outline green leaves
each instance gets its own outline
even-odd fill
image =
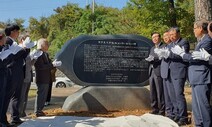
[[[34,39],[38,39],[41,37],[46,37],[52,43],[49,50],[52,57],[63,46],[65,42],[74,37],[76,37],[82,34],[92,34],[92,23],[94,23],[94,30],[93,34],[97,35],[102,34],[138,34],[149,37],[152,32],[155,31],[162,33],[172,26],[177,25],[181,28],[181,34],[185,37],[190,39],[190,40],[194,39],[192,31],[193,24],[194,18],[194,5],[193,0],[129,0],[126,7],[120,9],[95,5],[95,13],[92,13],[91,5],[89,5],[84,8],[79,7],[77,4],[73,4],[69,3],[65,6],[59,7],[55,9],[55,13],[49,17],[41,17],[40,19],[30,18],[30,23],[29,28],[31,37]]]

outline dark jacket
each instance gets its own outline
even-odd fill
[[[161,77],[164,79],[168,78],[170,73],[170,67],[169,69],[170,63],[171,62],[169,58],[165,59],[164,57],[161,62]],[[173,44],[169,44],[169,45],[164,46],[169,49],[170,52],[171,46]]]
[[[154,61],[152,61],[150,62],[149,71],[149,77],[152,73],[153,71],[153,69],[156,76],[161,76],[160,68],[161,62],[161,61],[158,56],[158,55],[154,53],[155,46],[153,46],[150,51],[150,54],[148,55],[152,55],[154,57]],[[161,48],[165,46],[165,45],[162,44],[164,43],[160,43],[158,48]]]
[[[182,58],[181,56],[174,54],[171,52],[169,58],[171,60],[170,65],[170,73],[171,77],[173,77],[175,79],[186,78],[187,76],[187,74],[188,62],[185,62]],[[175,45],[179,45],[179,46],[184,48],[185,49],[185,53],[189,53],[190,47],[189,42],[184,39],[180,38],[177,42],[173,42],[171,43],[171,47],[174,47]]]
[[[39,84],[50,84],[52,82],[51,75],[51,70],[53,67],[53,66],[50,59],[48,55],[48,53],[44,52],[43,53],[40,57],[39,56],[34,65],[35,66],[36,76],[36,83]]]
[[[3,60],[0,59],[0,73],[2,76],[0,77],[5,76],[10,76],[11,74],[8,68],[7,67],[8,64],[12,61],[13,61],[14,55],[12,54],[11,53],[8,57]],[[0,47],[0,51],[4,50],[8,47],[1,46]]]
[[[209,60],[209,64],[211,67],[212,63],[212,56],[210,56]],[[211,68],[212,70],[212,67]]]
[[[9,63],[13,61],[14,55],[12,54],[11,53],[8,57],[3,60],[0,59],[0,70],[2,68],[6,68]],[[4,46],[0,46],[0,53],[2,50],[6,50],[8,48]]]
[[[25,59],[28,55],[30,51],[30,49],[24,49],[20,50],[17,54],[14,55],[13,59],[14,60],[10,62],[7,66],[7,67],[11,69],[12,73],[12,74],[16,74],[24,77],[25,73],[24,74],[25,70],[25,65],[24,67],[25,63]],[[9,38],[7,38],[6,43],[6,45],[11,46],[13,44],[13,40]]]
[[[55,76],[56,72],[56,69],[57,71],[56,67],[53,67],[51,70],[51,76],[52,82],[55,82],[56,80],[56,74]]]
[[[211,83],[211,73],[209,63],[207,61],[199,60],[193,60],[192,55],[188,53],[183,56],[183,59],[189,61],[188,75],[189,81],[191,85],[199,85],[206,84],[204,85]],[[206,34],[202,39],[196,46],[194,51],[198,51],[202,48],[204,48],[208,53],[212,54],[212,39]]]

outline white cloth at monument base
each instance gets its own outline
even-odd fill
[[[163,116],[150,114],[145,114],[141,116],[128,115],[130,116],[124,116],[113,118],[93,117],[84,117],[66,116],[62,116],[44,117],[40,117],[36,119],[29,120],[20,125],[19,127],[179,127],[175,122],[168,118]]]

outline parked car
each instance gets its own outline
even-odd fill
[[[62,88],[71,87],[75,85],[69,78],[65,77],[56,77],[56,81],[53,83],[54,87],[58,88]]]

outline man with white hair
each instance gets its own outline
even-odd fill
[[[37,45],[37,50],[39,50],[43,52],[41,56],[38,57],[34,65],[35,66],[36,76],[37,94],[35,102],[35,113],[37,117],[41,116],[45,116],[45,113],[41,110],[43,110],[44,106],[47,96],[50,82],[51,82],[51,70],[53,67],[53,65],[51,61],[47,52],[49,47],[49,43],[48,43],[47,39],[42,38],[38,40]]]

